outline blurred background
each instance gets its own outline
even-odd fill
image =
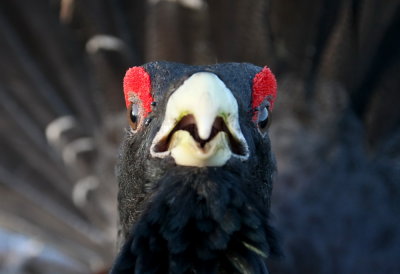
[[[279,85],[278,100],[273,113],[270,134],[278,165],[272,200],[273,222],[280,235],[285,257],[269,262],[271,273],[400,273],[400,0],[241,0],[0,0],[0,273],[106,273],[117,251],[116,239],[117,233],[116,187],[114,166],[119,144],[126,126],[121,80],[128,67],[155,60],[166,60],[194,64],[204,64],[233,61],[267,65],[275,72]]]

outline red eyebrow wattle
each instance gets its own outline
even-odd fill
[[[252,108],[257,108],[266,98],[270,104],[270,110],[272,110],[277,93],[277,84],[276,79],[274,75],[269,68],[265,66],[259,73],[257,73],[253,79],[252,96]]]
[[[151,110],[151,104],[154,100],[151,94],[151,81],[149,73],[145,71],[143,67],[133,67],[128,69],[125,75],[123,83],[124,94],[126,106],[128,109],[132,103],[129,99],[132,93],[134,93],[136,97],[140,100],[143,111],[143,115],[146,117]]]

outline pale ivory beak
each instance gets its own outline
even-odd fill
[[[160,129],[153,141],[151,148],[151,156],[164,158],[170,154],[174,159],[177,165],[202,167],[207,166],[222,166],[232,157],[236,157],[242,160],[246,160],[249,156],[248,146],[240,128],[238,116],[238,105],[236,100],[232,93],[220,79],[215,74],[207,72],[199,72],[188,78],[170,97],[167,103],[165,117]]]

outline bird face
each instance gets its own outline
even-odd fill
[[[269,117],[276,95],[276,81],[270,70],[249,64],[230,63],[205,66],[189,66],[176,63],[155,62],[128,69],[124,81],[124,89],[130,127],[121,149],[117,169],[119,185],[119,207],[122,237],[125,243],[112,273],[119,273],[118,269],[137,269],[136,273],[185,273],[190,270],[194,273],[216,273],[217,269],[230,273],[263,273],[265,256],[274,252],[274,237],[268,222],[269,202],[275,165],[267,132]],[[160,263],[156,266],[151,258]],[[211,267],[204,271],[203,266]]]
[[[172,157],[177,165],[201,167],[214,166],[224,166],[229,159],[236,158],[245,162],[249,157],[249,148],[240,126],[239,119],[239,107],[238,100],[244,100],[241,107],[253,114],[253,122],[258,128],[260,134],[264,137],[268,123],[269,110],[273,105],[276,94],[276,81],[269,69],[265,68],[253,78],[252,94],[248,94],[249,86],[235,97],[233,92],[217,75],[219,71],[217,66],[211,67],[185,67],[193,70],[173,81],[168,89],[154,91],[153,87],[160,88],[157,84],[151,86],[151,76],[143,67],[135,67],[128,70],[124,80],[124,91],[132,133],[136,133],[142,129],[143,125],[148,126],[153,118],[143,120],[149,115],[163,118],[159,129],[152,142],[150,149],[151,157],[163,158]],[[166,112],[152,115],[153,109],[161,101],[161,109]],[[233,70],[230,79],[238,71]],[[250,108],[249,97],[253,101]],[[157,97],[157,101],[153,98],[153,94]]]

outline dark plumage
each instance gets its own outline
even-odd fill
[[[188,66],[175,63],[155,62],[142,66],[150,74],[153,94],[156,105],[146,119],[152,120],[135,133],[128,131],[121,149],[117,170],[119,185],[119,207],[121,226],[121,234],[124,244],[115,262],[112,273],[267,273],[265,259],[270,255],[278,255],[278,250],[274,233],[268,222],[272,184],[272,176],[275,170],[275,165],[268,136],[260,134],[256,123],[252,119],[254,112],[251,108],[252,98],[252,79],[263,68],[248,64],[231,63],[206,66]],[[157,158],[150,156],[150,146],[164,119],[166,104],[172,93],[191,75],[201,71],[211,72],[218,76],[232,92],[239,106],[239,123],[250,152],[250,157],[245,161],[231,157],[223,167],[194,167],[177,165],[171,157]]]

